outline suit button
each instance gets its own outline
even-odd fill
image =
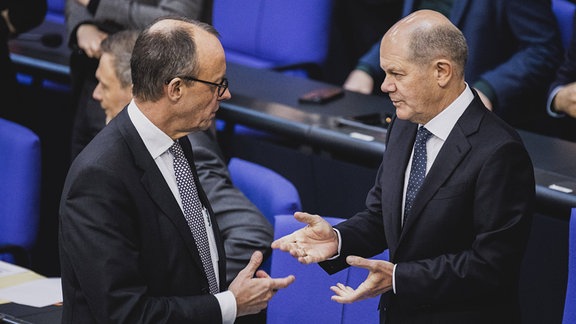
[[[209,288],[205,287],[204,286],[201,290],[202,294],[208,294],[209,292]]]

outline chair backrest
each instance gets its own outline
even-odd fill
[[[47,0],[48,11],[47,12],[46,19],[49,20],[62,23],[63,25],[65,22],[65,1],[67,0]]]
[[[329,44],[333,1],[329,0],[292,0],[288,1],[280,0],[214,0],[213,11],[213,24],[221,35],[221,40],[226,52],[227,60],[237,63],[253,67],[282,70],[287,67],[317,67],[322,65],[327,57]]]
[[[269,303],[267,310],[267,324],[287,323],[378,323],[379,319],[378,304],[378,297],[350,304],[340,304],[331,300],[332,292],[329,287],[339,282],[355,288],[366,279],[367,271],[362,269],[348,268],[332,275],[328,275],[322,268],[315,264],[307,265],[300,264],[297,260],[288,253],[273,249],[271,260],[271,267],[270,272],[273,277],[282,277],[291,274],[295,275],[296,281],[289,287],[279,291]],[[279,238],[303,227],[292,215],[276,215],[274,239]],[[323,217],[334,226],[345,219],[335,217]],[[375,257],[375,259],[388,259],[388,250]]]
[[[274,216],[280,214],[291,214],[302,209],[300,197],[296,187],[287,179],[278,173],[264,166],[235,157],[232,157],[229,162],[228,167],[232,181],[237,188],[242,191],[251,202],[255,204],[272,225],[274,225]]]
[[[563,318],[563,324],[569,324],[576,323],[576,208],[572,208],[569,224],[569,238],[568,261],[568,276],[566,294]]]
[[[573,24],[574,16],[576,8],[576,4],[568,0],[552,0],[552,8],[557,20],[560,31],[563,47],[567,49],[571,40],[573,28]]]
[[[6,261],[28,266],[28,253],[33,246],[37,237],[40,209],[41,171],[41,150],[39,137],[26,127],[0,118],[0,243],[0,259]]]

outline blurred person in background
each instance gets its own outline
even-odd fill
[[[91,97],[97,82],[94,76],[100,54],[100,42],[109,35],[122,29],[133,29],[140,30],[157,18],[168,15],[179,15],[208,23],[211,21],[212,0],[95,0],[66,0],[66,21],[69,46],[72,50],[70,61],[70,66],[72,89],[72,114],[74,115],[71,138],[71,155],[73,159],[86,144],[104,126],[103,112],[98,103]]]
[[[558,120],[559,128],[558,137],[568,140],[576,142],[576,23],[573,19],[572,32],[572,37],[565,54],[564,60],[557,72],[556,77],[550,88],[547,105],[547,110],[550,115]]]
[[[561,61],[562,49],[559,30],[549,0],[405,0],[404,4],[403,17],[418,9],[429,9],[437,11],[449,18],[463,33],[469,45],[469,58],[466,68],[466,80],[479,94],[487,108],[493,111],[513,126],[546,134],[554,133],[553,120],[545,115],[546,94],[555,72]],[[376,43],[358,62],[357,67],[348,75],[343,88],[367,94],[380,92],[378,88],[385,76],[379,65],[379,43]]]
[[[10,53],[8,45],[9,40],[18,36],[18,34],[28,31],[41,24],[45,17],[47,10],[47,0],[0,0],[0,95],[3,102],[0,106],[0,117],[19,122],[19,105],[22,105],[19,86],[16,77],[16,70],[10,58]]]

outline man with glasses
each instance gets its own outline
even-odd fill
[[[277,291],[291,284],[295,277],[273,278],[258,268],[264,258],[260,251],[254,252],[248,264],[228,286],[226,280],[223,238],[210,201],[204,191],[193,161],[193,148],[187,135],[208,129],[212,124],[220,102],[231,97],[225,82],[226,66],[224,52],[214,29],[206,24],[172,16],[158,20],[140,34],[136,41],[131,59],[133,100],[85,147],[72,164],[63,189],[60,212],[60,249],[64,303],[62,323],[233,323],[237,317],[260,312]],[[182,181],[182,176],[191,181]]]
[[[254,204],[250,202],[242,192],[232,184],[224,156],[211,130],[200,131],[188,134],[194,153],[194,162],[200,182],[211,205],[224,241],[226,257],[226,280],[229,284],[248,263],[254,250],[261,250],[265,257],[269,257],[271,250],[270,245],[273,238],[273,230],[270,223]],[[130,59],[134,45],[139,32],[135,30],[124,30],[110,36],[101,43],[102,53],[96,73],[98,83],[93,93],[94,99],[99,102],[105,113],[107,125],[132,99],[132,80],[130,70]],[[201,80],[187,76],[179,76],[183,79],[203,83],[216,88],[219,97],[223,97],[227,91],[228,83],[226,77],[219,83]],[[257,316],[249,316],[242,319],[253,324],[265,321],[265,313]]]

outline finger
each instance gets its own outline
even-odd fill
[[[373,268],[374,264],[373,265],[373,260],[367,259],[360,257],[351,255],[346,258],[346,262],[350,265],[356,267],[362,268],[370,270]]]
[[[263,254],[259,251],[255,251],[252,255],[248,264],[247,265],[238,275],[243,274],[250,277],[253,277],[255,273],[260,266],[262,262],[263,258]]]
[[[295,281],[295,276],[293,275],[289,275],[289,276],[281,278],[273,278],[272,281],[271,288],[274,290],[282,289],[287,287]]]
[[[279,249],[283,251],[287,251],[286,245],[295,241],[293,233],[292,233],[290,234],[289,234],[280,238],[279,238],[272,242],[271,247],[274,249]]]
[[[265,271],[260,269],[260,270],[257,271],[255,275],[258,278],[271,278],[269,274]]]
[[[317,215],[313,215],[305,212],[295,212],[294,214],[294,218],[300,222],[305,223],[309,225],[312,225],[313,223],[318,221],[318,218],[321,217]]]

